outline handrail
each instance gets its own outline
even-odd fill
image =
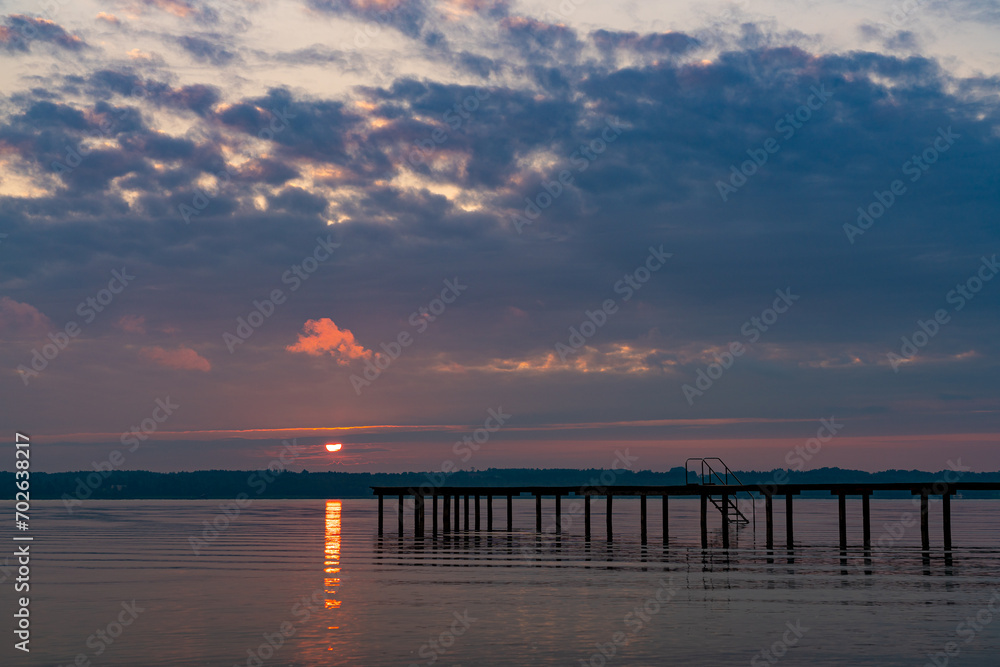
[[[728,486],[730,475],[739,486],[745,486],[739,478],[720,457],[691,457],[685,460],[685,484],[690,484],[689,472],[689,462],[694,461],[700,462],[701,468],[700,474],[701,482],[695,482],[704,485],[713,485],[717,483]],[[748,496],[751,502],[753,528],[755,534],[756,526],[756,505],[754,495],[748,491],[744,491]],[[721,473],[711,466],[710,461],[717,461],[722,468]],[[746,521],[745,515],[734,504],[733,509]],[[695,471],[697,476],[699,471]]]

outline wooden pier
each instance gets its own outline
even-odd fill
[[[426,498],[431,497],[432,533],[438,535],[438,500],[442,499],[441,532],[447,534],[460,531],[459,513],[460,499],[464,499],[464,531],[470,531],[470,499],[474,499],[474,531],[481,531],[480,499],[485,497],[487,504],[485,531],[494,531],[493,499],[506,498],[506,525],[498,530],[513,531],[513,498],[526,495],[535,497],[535,531],[541,534],[543,498],[554,498],[556,520],[555,531],[561,533],[562,497],[578,497],[584,499],[584,536],[589,541],[591,537],[591,498],[598,495],[606,498],[606,540],[613,540],[613,499],[617,497],[640,497],[640,541],[647,543],[647,497],[660,497],[662,504],[662,538],[665,545],[669,539],[669,498],[696,498],[700,499],[700,535],[702,548],[708,547],[709,508],[712,504],[721,516],[722,547],[729,548],[729,526],[734,523],[750,523],[732,500],[742,496],[764,501],[765,541],[767,549],[774,549],[773,498],[785,497],[785,547],[790,550],[794,547],[794,497],[804,492],[821,494],[838,500],[839,540],[841,550],[847,549],[847,497],[861,497],[862,504],[863,548],[871,550],[870,497],[879,492],[906,492],[919,497],[921,546],[924,551],[930,550],[929,498],[939,496],[942,500],[942,544],[945,551],[952,550],[951,496],[962,491],[1000,491],[1000,483],[931,481],[923,483],[815,484],[693,484],[666,486],[595,486],[453,487],[439,487],[431,490],[409,487],[372,487],[374,495],[378,496],[378,531],[381,536],[384,528],[383,509],[385,497],[398,498],[398,533],[403,534],[404,498],[413,497],[414,533],[416,537],[424,537]],[[754,528],[756,523],[756,502],[754,502]],[[453,501],[454,520],[449,516]]]

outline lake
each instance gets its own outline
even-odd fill
[[[759,507],[756,540],[750,527],[733,529],[732,548],[721,550],[718,512],[711,516],[711,549],[700,549],[697,500],[671,500],[669,545],[662,545],[657,501],[650,504],[649,545],[639,544],[639,499],[617,498],[614,503],[615,541],[605,541],[603,502],[594,500],[593,540],[583,539],[582,501],[563,499],[564,532],[555,536],[552,499],[545,500],[544,536],[534,534],[534,500],[514,500],[514,532],[457,533],[432,539],[414,540],[409,513],[403,536],[397,535],[394,503],[387,504],[384,536],[378,538],[375,499],[258,501],[227,516],[217,501],[87,501],[70,516],[59,501],[37,502],[32,506],[31,654],[12,649],[13,556],[3,563],[5,641],[0,653],[2,665],[360,665],[736,665],[1000,665],[1000,626],[987,607],[1000,588],[998,500],[953,500],[954,555],[947,559],[941,550],[939,504],[931,502],[931,557],[921,557],[918,512],[909,500],[872,500],[872,538],[878,546],[867,562],[858,545],[839,553],[836,499],[796,499],[794,555],[785,551],[781,503],[775,503],[775,541],[783,547],[769,554],[764,548],[763,512]],[[860,500],[848,500],[849,544],[861,544]],[[496,500],[494,525],[505,527],[505,502]],[[213,520],[222,530],[204,530]]]

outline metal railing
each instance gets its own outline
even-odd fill
[[[706,486],[735,484],[743,487],[743,483],[720,457],[692,457],[685,460],[685,484],[691,484],[690,473],[695,472],[696,478],[695,484]],[[749,492],[743,492],[749,497],[752,513],[752,518],[748,518],[739,508],[734,499],[736,496],[729,496],[728,504],[731,511],[735,513],[733,521],[738,524],[752,524],[754,532],[756,527],[755,497]],[[723,505],[709,494],[708,498],[719,511],[723,512]],[[693,461],[700,462],[700,470],[689,470],[689,464]],[[717,466],[713,467],[712,462],[718,462]]]

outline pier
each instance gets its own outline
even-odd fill
[[[736,507],[734,500],[742,496],[764,501],[765,544],[767,549],[774,549],[775,537],[773,506],[774,498],[783,498],[785,503],[785,547],[794,548],[794,497],[805,492],[822,494],[838,502],[840,549],[847,549],[847,497],[861,497],[862,503],[863,547],[871,549],[871,526],[870,497],[879,492],[906,492],[919,497],[921,545],[924,551],[930,550],[929,498],[940,497],[942,501],[942,545],[945,552],[952,549],[951,497],[962,491],[1000,491],[1000,483],[931,481],[919,483],[815,484],[732,484],[698,483],[662,486],[580,486],[440,487],[429,490],[410,487],[371,487],[378,500],[378,534],[384,531],[383,507],[385,497],[397,498],[399,531],[403,530],[405,498],[412,497],[414,535],[424,537],[428,500],[432,515],[431,530],[433,534],[483,529],[480,520],[480,500],[485,497],[487,504],[485,531],[513,531],[513,498],[526,496],[535,498],[535,532],[541,533],[543,498],[553,498],[556,519],[555,530],[561,532],[561,503],[563,498],[582,498],[584,502],[584,536],[588,541],[591,537],[591,498],[597,496],[606,498],[606,540],[613,540],[613,501],[615,497],[638,497],[640,501],[640,541],[647,543],[647,503],[649,497],[658,498],[662,504],[662,538],[665,545],[669,539],[669,498],[698,498],[700,502],[700,536],[702,548],[708,548],[709,516],[717,514],[716,520],[720,521],[723,547],[729,547],[729,527],[734,524],[756,524],[756,501],[752,518],[744,516]],[[493,503],[495,498],[506,499],[506,521],[499,526],[494,525]],[[474,507],[474,523],[470,528],[470,500]],[[440,526],[438,520],[439,500],[442,508]],[[462,500],[463,516],[458,512]]]

